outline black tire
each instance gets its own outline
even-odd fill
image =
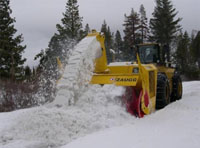
[[[157,83],[157,89],[156,104],[156,109],[161,109],[163,108],[170,103],[170,92],[169,83],[167,77],[163,74],[158,74]]]
[[[171,97],[171,102],[178,100],[180,100],[182,97],[183,88],[182,85],[182,81],[180,75],[177,73],[176,72],[172,79],[173,85],[173,87]]]

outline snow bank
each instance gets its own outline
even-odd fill
[[[134,124],[126,125],[119,127],[112,128],[104,131],[98,132],[93,134],[77,140],[67,145],[62,147],[63,148],[100,148],[104,147],[109,148],[122,148],[126,147],[147,148],[186,148],[190,147],[195,148],[199,148],[200,142],[199,143],[200,135],[200,90],[200,82],[185,82],[184,85],[184,94],[182,100],[174,102],[163,109],[156,112],[140,120],[135,120]]]
[[[89,83],[94,66],[94,59],[98,56],[101,49],[99,42],[97,42],[96,37],[88,37],[81,41],[77,46],[73,52],[65,69],[63,76],[58,85],[58,94],[55,101],[45,106],[25,110],[17,111],[10,113],[0,114],[0,118],[2,122],[7,121],[12,124],[5,126],[7,124],[0,125],[3,127],[0,131],[0,146],[6,145],[8,147],[21,141],[28,141],[31,147],[57,147],[68,143],[77,138],[103,129],[121,125],[132,121],[134,118],[127,113],[121,103],[121,97],[124,92],[124,88],[110,85],[102,87],[98,85],[89,85]]]
[[[5,113],[0,115],[1,122],[7,121],[11,123],[11,125],[6,124],[0,126],[4,127],[0,129],[0,144],[6,145],[18,140],[31,141],[36,141],[42,145],[53,147],[57,147],[66,144],[79,137],[81,137],[90,133],[115,126],[119,126],[124,124],[129,123],[135,118],[130,116],[121,105],[121,100],[120,102],[121,95],[124,91],[123,87],[107,86],[102,87],[96,85],[90,87],[80,98],[76,103],[76,106],[71,106],[65,109],[63,108],[55,108],[39,107],[20,111],[16,111],[12,113]]]

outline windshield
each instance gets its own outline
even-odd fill
[[[158,50],[156,46],[154,45],[150,45],[146,46],[139,46],[139,53],[140,59],[142,63],[156,63],[158,59]]]

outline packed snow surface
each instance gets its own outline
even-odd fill
[[[90,85],[89,83],[94,65],[94,59],[100,55],[100,46],[95,37],[88,37],[79,43],[73,52],[68,64],[65,69],[64,74],[58,85],[58,95],[52,103],[43,106],[6,113],[0,113],[0,148],[81,148],[114,148],[135,147],[139,148],[152,147],[160,147],[165,148],[174,147],[189,148],[187,147],[199,148],[200,130],[200,82],[190,82],[184,83],[184,92],[183,99],[173,103],[165,108],[145,117],[141,119],[136,118],[127,113],[120,99],[124,92],[124,88],[111,85],[100,86],[98,85]]]
[[[143,148],[147,147],[153,148],[157,147],[168,148],[170,147],[175,148],[179,147],[184,148],[192,147],[193,148],[199,148],[200,130],[200,82],[186,82],[184,85],[184,94],[182,100],[172,103],[165,108],[143,118],[142,120],[129,115],[121,105],[119,97],[124,91],[122,87],[108,86],[92,86],[88,90],[78,101],[76,105],[68,108],[56,108],[40,107],[16,111],[8,113],[0,113],[0,148],[49,148],[53,147],[72,148],[103,148],[101,147],[116,148],[132,147]]]
[[[67,108],[58,108],[40,107],[12,112],[13,113],[4,113],[0,114],[0,147],[6,146],[13,142],[22,141],[33,141],[35,148],[35,140],[39,146],[48,147],[57,147],[67,143],[79,137],[81,137],[90,133],[114,126],[122,125],[127,122],[127,118],[129,121],[131,120],[130,115],[126,113],[125,109],[120,105],[120,101],[119,97],[123,91],[123,88],[117,88],[113,86],[107,86],[103,87],[99,86],[93,86],[77,101],[76,106],[70,106]]]

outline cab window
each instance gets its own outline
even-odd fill
[[[148,63],[156,63],[158,59],[158,50],[155,45],[151,45],[149,46],[140,46],[139,49],[139,54],[141,62],[145,64]]]

